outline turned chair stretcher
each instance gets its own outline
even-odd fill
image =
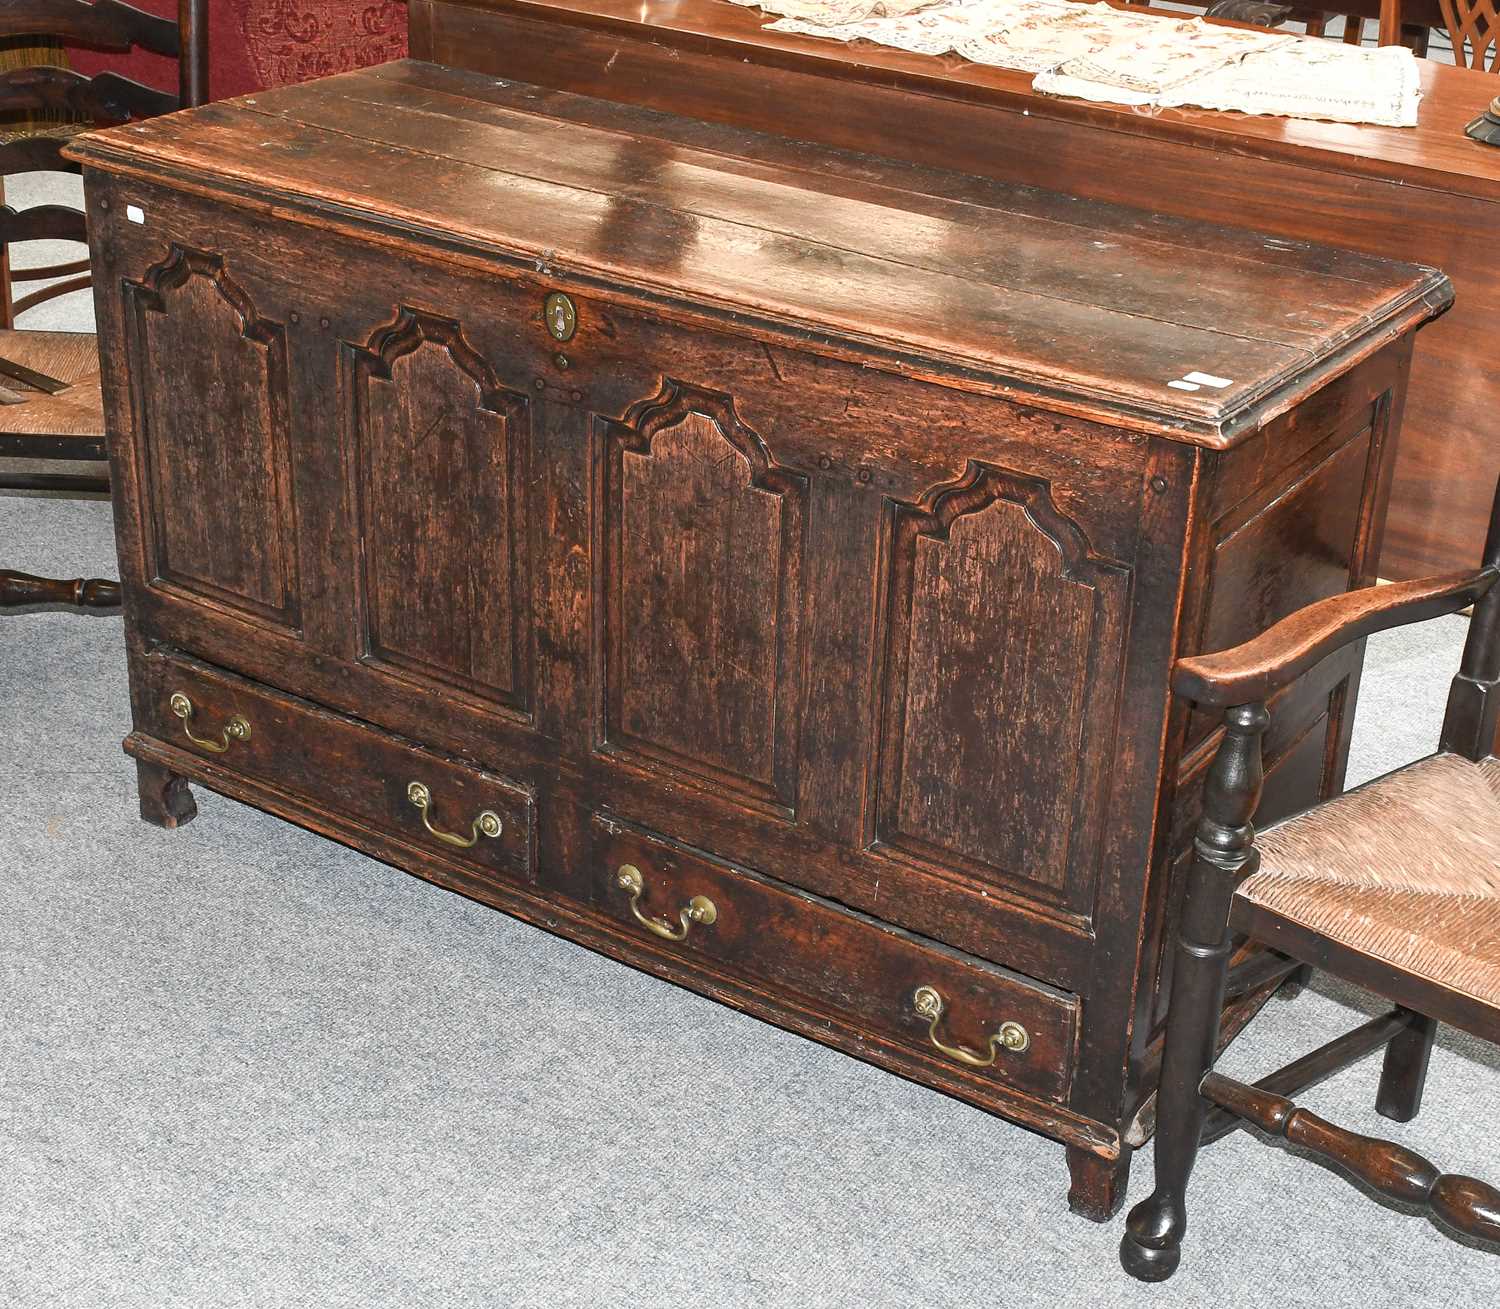
[[[1311,1151],[1392,1200],[1418,1206],[1443,1225],[1477,1241],[1500,1243],[1500,1190],[1478,1179],[1444,1172],[1429,1160],[1395,1143],[1346,1131],[1298,1107],[1289,1097],[1379,1047],[1386,1050],[1375,1107],[1384,1117],[1408,1122],[1418,1111],[1437,1023],[1447,1021],[1490,1041],[1500,1041],[1500,760],[1494,757],[1500,681],[1500,496],[1498,485],[1482,565],[1466,572],[1342,594],[1310,605],[1235,649],[1178,660],[1172,689],[1200,705],[1224,710],[1224,734],[1209,771],[1179,923],[1157,1116],[1155,1192],[1131,1211],[1119,1253],[1126,1271],[1145,1281],[1161,1281],[1177,1269],[1186,1222],[1185,1189],[1200,1147],[1245,1122]],[[1437,753],[1275,825],[1258,837],[1251,822],[1263,788],[1261,752],[1270,696],[1346,645],[1371,634],[1461,610],[1475,606],[1459,672],[1452,685]],[[1268,978],[1311,964],[1385,996],[1395,1008],[1250,1086],[1213,1071],[1222,1000],[1246,969]],[[1229,970],[1239,934],[1270,949]]]

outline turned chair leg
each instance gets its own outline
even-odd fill
[[[1276,992],[1277,997],[1283,1000],[1294,1000],[1300,997],[1304,989],[1310,984],[1314,970],[1310,964],[1301,964],[1288,975]]]
[[[1381,1115],[1398,1122],[1409,1122],[1419,1112],[1431,1053],[1438,1025],[1435,1020],[1408,1010],[1409,1027],[1392,1040],[1387,1047],[1377,1093],[1376,1109]]]
[[[1226,731],[1205,783],[1203,817],[1195,838],[1195,858],[1181,909],[1160,1083],[1155,1148],[1156,1177],[1154,1193],[1131,1210],[1120,1246],[1121,1264],[1130,1275],[1147,1282],[1163,1281],[1177,1269],[1186,1225],[1185,1189],[1196,1159],[1208,1103],[1200,1093],[1200,1083],[1213,1066],[1232,940],[1227,925],[1235,888],[1254,869],[1253,830],[1249,821],[1259,799],[1262,781],[1260,740],[1269,720],[1262,704],[1235,707],[1226,713]]]

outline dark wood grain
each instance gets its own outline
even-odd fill
[[[69,69],[44,66],[29,66],[0,72],[0,111],[42,110],[103,124],[120,123],[170,112],[180,106],[175,94],[159,91],[109,71],[88,78]]]
[[[226,269],[222,255],[174,246],[167,256],[126,287],[137,368],[130,377],[137,424],[149,464],[150,498],[156,509],[152,546],[153,575],[295,628],[301,594],[294,552],[295,514],[287,443],[289,414],[285,322],[266,318]],[[220,403],[204,409],[192,397],[218,395]]]
[[[362,588],[368,662],[389,665],[425,682],[442,684],[525,712],[530,702],[529,581],[526,550],[528,398],[503,386],[465,338],[461,322],[403,308],[367,345],[347,352],[353,395],[352,431],[358,528],[364,544]]]
[[[1402,1039],[1413,1031],[1411,1019],[1405,1011],[1398,1009],[1377,1017],[1339,1036],[1255,1083],[1256,1090],[1289,1097],[1318,1084],[1342,1069],[1384,1047],[1390,1064],[1390,1053]],[[1206,1115],[1200,1134],[1200,1147],[1212,1143],[1241,1125],[1242,1120],[1227,1109],[1217,1108]]]
[[[1371,579],[1414,326],[1443,307],[1446,285],[1430,272],[999,183],[407,62],[92,138],[82,145],[94,253],[111,274],[97,287],[138,757],[152,814],[165,813],[164,776],[187,776],[369,850],[408,869],[1040,1130],[1071,1146],[1071,1204],[1100,1219],[1121,1202],[1131,1159],[1122,1131],[1154,1089],[1159,975],[1181,798],[1209,744],[1169,696],[1171,661],[1239,607],[1263,616]],[[1283,696],[1279,803],[1303,805],[1339,786],[1359,651]],[[406,798],[413,760],[432,770],[433,822],[458,835],[484,806],[530,833],[528,852],[434,842]],[[1176,341],[1215,339],[1232,355],[1232,401],[1167,388]],[[637,920],[616,878],[625,863],[642,870],[640,913],[675,933],[685,901],[706,894],[720,915],[670,942]],[[985,1053],[1010,1012],[1028,1030],[1030,1061]],[[542,318],[548,295],[569,296],[577,323],[559,340]],[[1157,283],[1193,261],[1205,271],[1176,303]],[[1066,259],[1070,242],[1108,244],[1097,274]],[[945,997],[935,1029],[912,1006],[922,984]],[[174,689],[193,700],[195,744],[170,708]],[[984,325],[1017,310],[1008,336]],[[1231,1026],[1264,998],[1247,992]],[[239,713],[250,736],[221,736]]]
[[[9,0],[0,19],[0,32],[7,36],[50,37],[98,48],[124,50],[137,46],[159,55],[177,56],[183,47],[178,23],[143,10],[119,0]]]
[[[740,179],[723,155],[612,133],[602,141],[582,124],[559,125],[548,157],[568,157],[581,174],[539,163],[530,135],[472,119],[463,96],[435,97],[422,123],[445,142],[436,152],[424,135],[391,145],[377,115],[360,105],[362,128],[333,119],[365,160],[333,175],[304,149],[306,133],[329,128],[323,103],[382,82],[382,74],[360,72],[320,83],[312,91],[268,93],[200,114],[198,133],[141,123],[128,136],[81,137],[67,152],[76,161],[215,177],[230,188],[293,192],[389,227],[396,220],[502,255],[541,248],[554,275],[600,278],[708,303],[808,332],[858,335],[866,344],[891,343],[930,368],[981,373],[999,368],[1086,413],[1102,412],[1159,431],[1166,416],[1174,430],[1216,446],[1230,444],[1267,409],[1279,412],[1296,396],[1290,389],[1370,353],[1390,332],[1441,313],[1452,298],[1446,279],[1429,269],[1410,269],[1398,281],[1343,285],[1334,318],[1288,328],[1284,303],[1318,299],[1314,293],[1290,291],[1276,251],[1263,249],[1249,269],[1237,260],[1212,260],[1198,280],[1240,288],[1252,277],[1263,308],[1258,329],[1198,326],[1183,308],[1154,317],[1137,311],[1133,286],[1176,280],[1181,256],[1170,244],[1213,242],[1219,234],[1184,228],[1175,242],[1145,242],[1136,253],[1130,287],[1112,278],[1084,285],[1057,253],[998,269],[962,256],[930,269],[903,252],[932,247],[1017,247],[1024,257],[1038,242],[1078,239],[1006,204],[1003,187],[977,216],[976,202],[907,208],[897,164],[878,198],[845,197],[822,185],[819,204],[791,206],[784,181]],[[625,167],[655,175],[659,184],[637,199],[618,176]],[[1085,205],[1070,225],[1110,233]],[[452,86],[451,76],[412,66],[410,78]],[[1225,386],[1182,383],[1189,372],[1221,377]],[[604,193],[612,222],[597,221]],[[733,185],[732,204],[717,194]]]
[[[1376,1100],[1376,1110],[1384,1116],[1398,1122],[1410,1121],[1419,1113],[1431,1054],[1438,1027],[1436,1020],[1411,1011],[1397,1010],[1403,1021],[1403,1030],[1392,1039],[1386,1049]],[[1293,1089],[1272,1088],[1286,1094],[1294,1094]]]
[[[1069,1207],[1072,1212],[1093,1222],[1106,1223],[1117,1214],[1126,1197],[1133,1152],[1127,1149],[1112,1157],[1070,1145],[1065,1152],[1071,1181],[1068,1197]]]
[[[1270,721],[1263,704],[1238,704],[1226,713],[1224,737],[1215,755],[1203,796],[1202,815],[1194,843],[1195,855],[1178,920],[1168,1024],[1157,1101],[1155,1190],[1131,1211],[1120,1246],[1121,1263],[1132,1276],[1147,1282],[1163,1281],[1176,1271],[1187,1224],[1185,1193],[1198,1153],[1207,1106],[1199,1093],[1199,1083],[1213,1066],[1233,941],[1228,930],[1229,910],[1237,884],[1257,866],[1250,820],[1258,805],[1263,778],[1261,739]]]
[[[588,886],[592,905],[630,930],[650,935],[631,912],[629,895],[618,885],[617,870],[626,863],[639,869],[646,887],[638,907],[646,917],[671,924],[693,895],[708,895],[718,912],[712,925],[692,927],[676,949],[739,975],[764,977],[779,988],[810,999],[819,1007],[853,1017],[862,1027],[904,1041],[926,1057],[963,1068],[963,1062],[935,1047],[913,997],[921,986],[938,991],[944,1005],[935,1035],[940,1042],[994,1060],[968,1075],[1003,1082],[1045,1099],[1066,1101],[1078,1001],[1005,971],[933,951],[928,943],[701,855],[607,815],[592,815]],[[990,1052],[986,1043],[1004,1022],[1020,1022],[1029,1040],[1025,1050]]]
[[[1242,645],[1229,650],[1179,660],[1173,674],[1174,690],[1201,705],[1222,706],[1261,700],[1307,671],[1343,645],[1376,632],[1462,610],[1489,592],[1500,573],[1500,567],[1487,568],[1331,596],[1299,611]]]
[[[196,804],[186,777],[158,763],[138,757],[136,765],[140,813],[144,821],[167,830],[173,830],[193,820],[197,815]]]
[[[1290,244],[1312,241],[1431,263],[1451,273],[1461,290],[1456,312],[1429,336],[1417,361],[1381,576],[1404,579],[1470,564],[1487,510],[1487,485],[1500,466],[1493,416],[1500,412],[1500,384],[1483,349],[1489,322],[1500,307],[1500,268],[1473,234],[1494,227],[1493,205],[1500,202],[1500,153],[1465,138],[1464,129],[1496,93],[1487,73],[1423,61],[1420,121],[1415,129],[1325,123],[1187,109],[1140,113],[1125,107],[1058,99],[1031,92],[1031,74],[881,48],[764,31],[760,12],[712,0],[415,0],[410,18],[414,56],[545,86],[920,162],[940,157],[962,171],[1274,233]]]
[[[805,646],[805,522],[808,478],[778,463],[760,436],[737,417],[733,399],[667,380],[660,394],[634,407],[610,432],[603,455],[601,504],[606,547],[599,583],[603,624],[606,749],[650,759],[790,811],[795,809]]]
[[[78,578],[66,581],[43,578],[9,570],[0,570],[0,608],[25,608],[40,607],[74,609],[103,613],[118,613],[122,604],[119,584],[108,580]]]
[[[1351,1177],[1395,1201],[1420,1207],[1446,1226],[1477,1240],[1500,1243],[1500,1191],[1474,1178],[1444,1173],[1428,1159],[1395,1143],[1350,1132],[1331,1123],[1277,1095],[1238,1083],[1217,1073],[1210,1073],[1203,1080],[1203,1095],[1257,1126],[1335,1164]]]
[[[159,656],[145,665],[143,728],[155,738],[291,790],[315,793],[327,804],[406,843],[432,848],[492,875],[529,881],[534,879],[533,795],[516,783],[340,719],[316,707],[187,660]],[[467,838],[478,815],[489,810],[501,819],[501,831],[460,850],[432,835],[407,791],[413,781],[426,786],[432,798],[426,816],[432,827]],[[198,745],[192,735],[224,746],[223,728],[238,714],[250,725],[247,737],[230,739],[223,752]],[[173,709],[172,696],[187,696],[194,712],[186,721]]]

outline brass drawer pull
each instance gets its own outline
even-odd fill
[[[481,836],[492,838],[498,837],[502,831],[502,822],[498,815],[490,810],[481,811],[472,823],[470,835],[466,837],[434,828],[430,820],[431,795],[428,787],[419,781],[411,781],[407,789],[408,800],[421,812],[423,824],[427,831],[440,841],[457,848],[466,849],[475,846]]]
[[[184,733],[191,742],[203,749],[213,753],[225,753],[233,741],[248,741],[251,736],[251,725],[247,718],[237,713],[228,720],[221,732],[221,739],[215,740],[196,736],[190,727],[195,709],[188,696],[180,692],[174,692],[168,702],[172,713],[182,720]]]
[[[641,913],[638,903],[645,887],[640,869],[631,864],[624,864],[618,870],[616,876],[617,885],[630,893],[630,909],[636,920],[653,933],[667,940],[680,941],[686,938],[693,923],[708,926],[716,922],[717,910],[713,902],[705,896],[695,894],[679,912],[680,927],[674,927],[670,921],[652,919]]]
[[[1014,1021],[1003,1022],[996,1033],[989,1038],[987,1057],[961,1046],[948,1046],[937,1036],[937,1027],[944,1011],[944,1002],[939,992],[930,986],[922,986],[914,993],[913,1002],[917,1014],[929,1022],[928,1033],[931,1044],[944,1054],[972,1067],[985,1068],[995,1063],[1002,1048],[1011,1053],[1022,1054],[1029,1046],[1029,1034],[1023,1025]]]

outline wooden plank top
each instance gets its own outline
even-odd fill
[[[804,347],[879,362],[894,371],[1049,400],[1076,412],[1213,446],[1228,445],[1332,375],[1448,306],[1449,282],[1435,270],[817,146],[407,60],[81,137],[68,153],[85,164],[276,206],[302,221],[351,228],[367,237],[465,250],[549,287],[576,283],[596,298],[623,298],[710,319],[741,334],[793,337]]]
[[[709,52],[745,63],[781,66],[957,99],[998,105],[1129,134],[1181,140],[1216,150],[1305,164],[1315,162],[1340,171],[1500,201],[1500,150],[1468,139],[1462,131],[1498,93],[1493,73],[1418,60],[1423,96],[1415,129],[1346,124],[1192,109],[1151,110],[1044,96],[1031,90],[1031,73],[978,65],[955,56],[935,57],[865,43],[849,44],[808,36],[765,31],[769,15],[721,0],[462,0],[461,6],[441,0],[423,0],[413,21],[424,20],[427,5],[443,10],[443,21],[461,23],[464,10],[495,10],[557,24],[645,37],[661,47]]]

